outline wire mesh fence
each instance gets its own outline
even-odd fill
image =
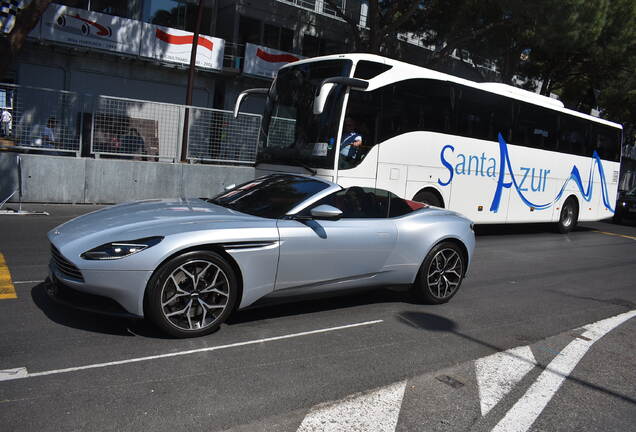
[[[188,159],[193,160],[216,161],[223,161],[237,163],[254,163],[256,155],[258,132],[260,127],[261,117],[253,114],[241,113],[237,118],[233,118],[233,113],[229,111],[213,109],[189,107]]]
[[[20,151],[58,155],[109,158],[120,158],[153,161],[175,162],[180,161],[185,110],[189,109],[187,158],[191,161],[208,161],[218,163],[233,163],[251,164],[255,162],[261,116],[252,114],[241,114],[235,119],[230,111],[108,96],[98,96],[55,90],[5,84],[0,84],[0,107],[1,111],[0,148],[13,148]]]
[[[166,160],[178,160],[181,136],[180,129],[183,116],[183,108],[177,105],[138,100],[100,96],[96,99],[92,129],[92,153],[99,155],[120,156]]]
[[[0,132],[0,147],[13,147],[54,154],[75,155],[79,152],[82,140],[79,114],[82,110],[83,102],[82,96],[76,93],[56,90],[26,87],[4,84],[0,86],[0,97],[2,128]]]
[[[295,119],[292,119],[280,117],[272,117],[268,133],[268,147],[274,147],[289,148],[295,139]]]

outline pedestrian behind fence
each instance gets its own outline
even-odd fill
[[[12,125],[12,116],[10,112],[5,108],[3,108],[1,116],[2,136],[4,137],[8,137],[11,135]]]

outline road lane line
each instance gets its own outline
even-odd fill
[[[297,432],[312,432],[316,431],[327,432],[356,431],[393,432],[396,428],[406,385],[406,381],[402,381],[369,393],[352,396],[343,400],[325,405],[319,405],[315,407],[306,415]]]
[[[520,346],[503,352],[499,352],[486,357],[481,358],[475,361],[475,368],[482,416],[484,416],[506,395],[510,392],[519,381],[534,368],[537,363],[529,346]]]
[[[636,240],[636,237],[627,235],[609,232],[600,231],[598,230],[593,231],[595,232],[607,235],[620,237],[629,239],[634,240]]]
[[[39,283],[44,282],[44,280],[43,280],[30,280],[26,281],[14,281],[13,283],[14,285],[19,284]]]
[[[223,345],[190,350],[136,358],[80,366],[25,374],[18,376],[5,378],[4,380],[27,378],[66,373],[78,371],[126,364],[153,360],[194,354],[214,351],[242,346],[257,344],[323,333],[364,326],[372,325],[384,322],[382,320],[369,321],[315,330],[278,336]]]
[[[0,381],[10,380],[27,377],[26,376],[28,372],[26,368],[23,367],[21,368],[8,369],[0,370]]]
[[[585,332],[581,335],[588,340],[577,338],[564,348],[559,356],[555,357],[532,385],[492,430],[492,432],[527,432],[569,375],[592,345],[613,329],[636,315],[636,309],[622,314],[584,326]]]
[[[11,275],[3,254],[0,252],[0,299],[13,299],[17,298],[16,291],[11,279]]]

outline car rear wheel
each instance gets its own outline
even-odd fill
[[[460,287],[464,276],[467,263],[464,251],[456,244],[452,242],[441,242],[431,249],[420,268],[416,281],[413,288],[414,293],[419,300],[429,304],[440,304],[448,302],[457,292]]]
[[[232,268],[222,256],[210,251],[197,251],[183,254],[168,261],[159,268],[149,283],[146,301],[146,312],[151,321],[162,330],[172,336],[182,338],[201,336],[215,331],[227,318],[233,310],[238,296],[238,288],[236,276]]]

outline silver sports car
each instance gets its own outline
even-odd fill
[[[78,217],[48,232],[52,252],[49,294],[58,300],[79,308],[106,313],[148,318],[165,332],[177,337],[193,337],[213,332],[234,310],[246,308],[263,297],[395,284],[409,284],[422,301],[435,304],[447,302],[457,292],[466,273],[475,246],[472,222],[456,213],[405,200],[383,190],[357,187],[345,188],[320,178],[298,175],[276,174],[256,179],[234,188],[212,199],[147,200],[117,205]]]

